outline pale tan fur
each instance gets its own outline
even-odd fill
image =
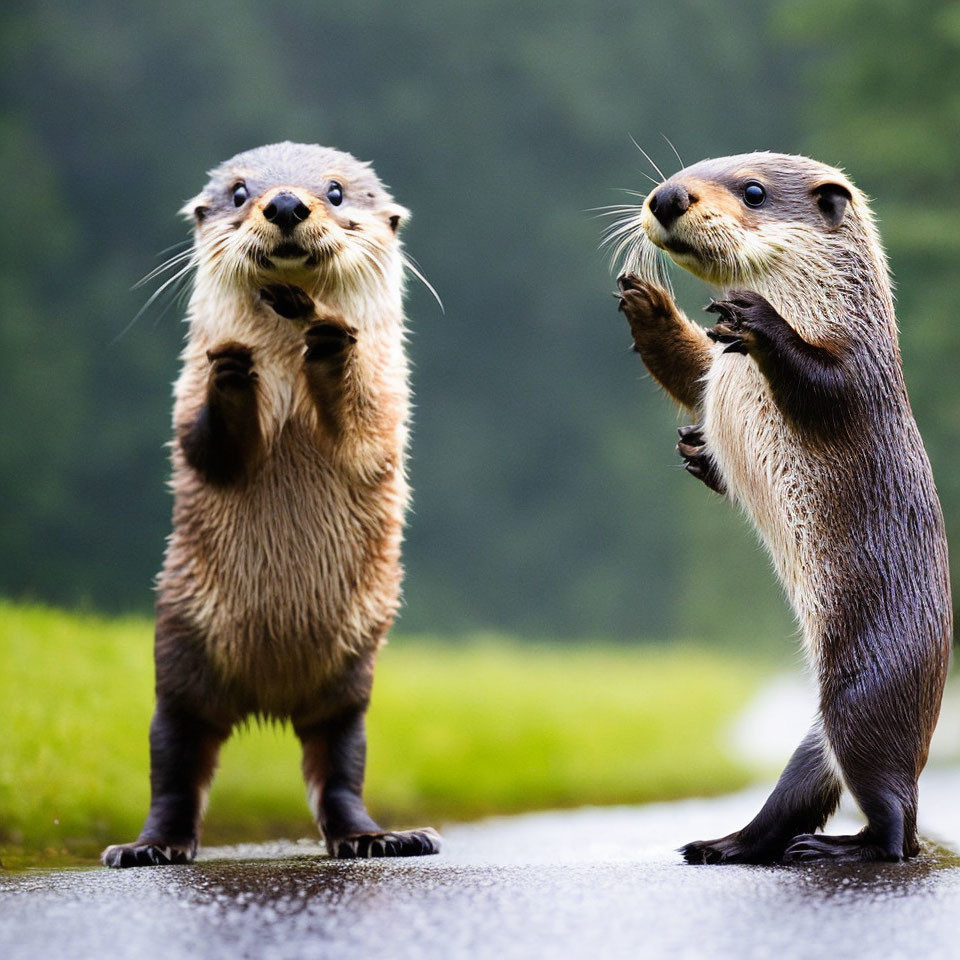
[[[364,233],[358,237],[319,209],[319,200],[295,183],[287,185],[307,202],[319,224],[316,242],[335,251],[319,268],[263,269],[248,256],[267,225],[255,210],[237,229],[200,223],[196,234],[198,273],[188,312],[189,333],[175,390],[174,427],[178,432],[194,421],[204,402],[209,368],[207,351],[231,342],[252,348],[263,450],[261,461],[243,482],[222,488],[204,483],[187,464],[178,443],[173,443],[175,522],[158,588],[162,602],[176,607],[206,640],[208,655],[225,682],[249,693],[261,712],[284,716],[336,676],[348,656],[371,650],[381,642],[400,605],[400,544],[409,495],[405,469],[410,403],[404,337],[402,252],[388,217],[406,212],[387,199],[360,222]],[[318,300],[321,318],[328,314],[358,332],[347,366],[340,429],[334,437],[323,430],[303,372],[304,324],[280,317],[259,299],[258,290],[268,282],[297,283]],[[332,174],[347,184],[373,174],[348,155],[337,155]],[[282,185],[256,200],[260,211]],[[190,211],[203,202],[203,194],[188,205]]]

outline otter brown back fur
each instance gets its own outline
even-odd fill
[[[796,615],[820,686],[820,714],[761,813],[748,827],[720,840],[688,844],[682,851],[690,862],[761,862],[821,859],[895,859],[916,854],[916,785],[936,722],[948,663],[952,623],[946,540],[936,489],[904,384],[887,266],[867,200],[841,171],[802,157],[761,153],[705,161],[683,170],[655,189],[637,213],[630,262],[648,264],[651,242],[688,270],[727,291],[710,308],[721,320],[708,332],[682,314],[655,277],[621,276],[622,306],[631,324],[636,348],[655,377],[702,422],[681,432],[680,450],[692,472],[739,504],[757,526]],[[869,820],[857,837],[814,836],[838,803],[842,783],[848,786]]]

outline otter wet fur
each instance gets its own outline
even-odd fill
[[[205,801],[220,747],[235,725],[252,716],[290,721],[302,744],[308,799],[332,857],[417,856],[439,852],[439,837],[429,828],[404,832],[383,831],[368,815],[362,797],[365,762],[365,720],[377,652],[398,609],[401,582],[400,545],[408,496],[405,462],[410,404],[402,303],[404,260],[397,233],[408,212],[395,203],[369,166],[342,152],[313,145],[281,143],[239,154],[211,172],[208,185],[182,211],[194,221],[196,275],[188,312],[189,334],[175,391],[173,460],[174,523],[156,593],[156,709],[150,730],[151,806],[138,840],[106,848],[101,860],[112,867],[190,862],[197,849]]]
[[[680,452],[691,472],[744,508],[762,537],[798,621],[819,687],[819,714],[756,818],[738,831],[716,840],[690,842],[680,850],[689,863],[793,863],[813,861],[897,860],[917,855],[917,785],[938,716],[950,652],[952,625],[947,549],[942,515],[930,468],[905,389],[887,264],[866,198],[841,171],[799,156],[757,153],[699,162],[664,181],[613,230],[629,271],[619,277],[620,307],[629,320],[635,347],[654,378],[699,421],[681,432]],[[653,268],[656,247],[693,274],[725,291],[707,307],[718,322],[708,331],[683,315]],[[819,834],[846,786],[868,821],[856,836]]]

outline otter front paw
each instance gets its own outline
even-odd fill
[[[101,861],[105,866],[113,868],[123,868],[141,866],[153,866],[175,864],[184,864],[192,862],[196,853],[197,845],[195,841],[184,843],[138,842],[108,846],[101,854]]]
[[[441,844],[439,835],[431,828],[422,828],[417,830],[403,831],[387,831],[352,835],[327,841],[331,856],[341,859],[358,859],[388,857],[426,856],[439,853]]]
[[[257,375],[253,368],[253,358],[251,349],[238,343],[231,342],[207,351],[207,357],[211,364],[209,376],[211,388],[223,393],[249,388],[257,381]]]
[[[678,432],[680,439],[676,449],[684,461],[684,466],[687,471],[717,493],[723,495],[727,492],[721,474],[708,450],[701,426],[697,424],[679,428]]]
[[[260,298],[265,303],[275,312],[286,319],[309,320],[316,316],[316,306],[314,300],[301,288],[291,284],[275,284],[263,288],[260,292]]]
[[[753,291],[730,291],[727,300],[712,301],[704,308],[705,312],[718,314],[721,319],[714,327],[707,330],[707,335],[716,342],[727,345],[723,353],[751,354],[763,343],[775,335],[777,330],[786,326],[786,322],[766,299]]]
[[[356,330],[334,320],[329,319],[312,324],[305,333],[306,348],[304,358],[307,363],[341,359],[356,342]]]
[[[624,273],[617,278],[618,291],[615,295],[619,301],[618,309],[626,315],[634,341],[634,349],[640,353],[641,336],[652,327],[658,327],[673,318],[675,310],[671,296],[662,288],[642,280],[634,274]]]

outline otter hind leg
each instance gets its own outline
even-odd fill
[[[827,761],[821,724],[816,723],[792,756],[773,791],[756,817],[741,830],[716,840],[691,842],[679,849],[684,858],[690,864],[766,864],[778,862],[793,838],[799,833],[820,829],[836,808],[840,794],[840,783]]]
[[[151,804],[148,816],[139,837],[132,843],[111,845],[101,853],[101,862],[109,868],[189,863],[194,859],[198,845],[203,806],[203,795],[213,775],[219,750],[229,731],[215,728],[193,715],[172,706],[160,699],[157,705],[150,732],[151,776]]]
[[[867,820],[867,826],[857,834],[840,836],[814,835],[806,831],[793,838],[784,855],[785,863],[803,863],[819,860],[842,861],[897,861],[914,856],[920,851],[916,830],[917,808],[917,774],[926,750],[925,738],[908,727],[879,714],[876,691],[860,690],[852,685],[843,695],[835,697],[833,706],[825,715],[826,729],[845,782]]]
[[[784,853],[783,862],[788,864],[805,863],[824,860],[836,862],[897,861],[914,856],[920,851],[915,828],[916,810],[916,789],[907,789],[904,796],[898,796],[882,785],[868,786],[865,793],[863,782],[856,782],[851,785],[851,790],[868,819],[868,824],[859,833],[852,835],[822,835],[807,833],[794,837]]]
[[[783,864],[799,864],[825,860],[836,862],[895,861],[903,858],[891,854],[889,846],[873,841],[865,830],[857,834],[851,835],[831,835],[803,834],[794,838],[783,855]]]
[[[311,804],[330,856],[340,859],[417,856],[440,853],[440,837],[431,827],[399,832],[383,830],[368,814],[362,796],[366,748],[364,712],[362,708],[331,722],[305,728],[295,726],[303,747],[303,771]]]

